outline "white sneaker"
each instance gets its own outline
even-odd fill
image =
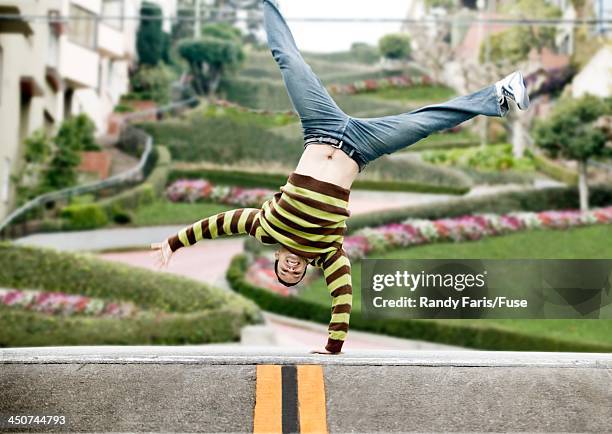
[[[520,71],[516,71],[496,83],[496,88],[498,97],[500,104],[504,103],[506,98],[512,99],[517,105],[520,110],[526,110],[529,106],[530,102],[526,87],[524,82],[522,73]]]

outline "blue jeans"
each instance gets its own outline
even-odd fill
[[[278,8],[275,0],[262,0],[264,12],[264,24],[269,48],[280,69],[291,102],[301,121],[304,137],[320,135],[344,141],[356,149],[358,156],[357,160],[360,173],[368,163],[385,154],[390,154],[413,144],[435,132],[453,127],[480,114],[489,116],[504,117],[507,111],[507,106],[500,106],[494,85],[490,85],[468,95],[460,96],[443,103],[430,105],[408,112],[396,115],[374,118],[355,118],[344,113],[329,94],[321,81],[302,57],[289,28]]]

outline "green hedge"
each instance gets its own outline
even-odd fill
[[[277,71],[279,80],[273,79],[256,79],[244,77],[222,77],[219,87],[219,93],[222,98],[232,101],[246,107],[271,110],[285,111],[291,109],[291,103],[280,76],[280,71]]]
[[[351,312],[349,335],[346,340],[350,340],[350,330],[359,330],[404,338],[428,341],[486,350],[599,352],[612,352],[612,345],[575,342],[549,337],[528,335],[494,326],[486,327],[478,327],[471,325],[452,324],[441,320],[409,319],[387,319],[381,320],[366,318],[359,312]],[[248,283],[244,278],[248,258],[242,254],[234,257],[227,272],[228,281],[237,292],[253,300],[264,310],[328,325],[331,317],[329,308],[294,297],[285,297]]]
[[[390,223],[400,222],[409,218],[416,218],[435,219],[458,216],[469,214],[490,212],[501,214],[514,211],[534,211],[572,209],[579,209],[579,194],[576,186],[559,186],[539,189],[535,188],[521,191],[510,191],[478,196],[460,197],[430,204],[418,205],[354,216],[347,221],[347,228],[349,233],[365,227],[374,227]],[[590,187],[590,207],[597,207],[612,205],[612,185],[600,184]]]
[[[67,224],[72,229],[88,229],[105,226],[109,220],[107,215],[103,209],[97,204],[73,204],[62,208],[60,215],[63,218],[67,219]]]
[[[254,161],[271,162],[285,162],[293,166],[299,161],[303,146],[302,136],[287,138],[278,135],[256,122],[249,122],[250,116],[245,116],[244,121],[238,121],[228,116],[206,117],[204,110],[195,110],[188,119],[183,121],[172,120],[137,124],[151,135],[156,143],[163,143],[169,148],[173,160],[190,162],[205,161],[213,161],[220,164],[230,164],[249,163]]]
[[[277,189],[286,183],[288,174],[253,172],[215,168],[181,169],[175,168],[170,173],[168,180],[170,183],[180,179],[206,179],[214,183],[247,187],[257,187]],[[395,191],[458,194],[464,194],[469,190],[469,186],[457,185],[440,185],[406,181],[357,179],[353,184],[352,188],[357,189],[381,191]]]
[[[293,109],[282,80],[243,78],[225,78],[220,85],[220,93],[222,97],[246,107],[276,111],[285,111]],[[358,117],[373,117],[390,115],[409,111],[417,107],[409,107],[397,101],[379,99],[369,95],[356,95],[334,94],[333,98],[339,107],[347,114]]]
[[[193,280],[165,273],[159,273],[97,259],[94,255],[60,252],[55,250],[21,246],[2,241],[0,245],[0,286],[10,288],[36,289],[68,293],[119,301],[131,301],[144,311],[134,318],[115,319],[80,316],[54,317],[40,313],[11,308],[0,311],[0,346],[18,346],[38,344],[55,345],[88,344],[135,344],[160,343],[169,344],[223,342],[239,340],[241,326],[263,322],[261,311],[254,303],[236,294],[212,287]]]
[[[576,185],[578,182],[578,173],[567,168],[557,163],[538,152],[533,153],[533,160],[538,170],[552,178],[570,185]]]
[[[116,319],[69,316],[65,317],[48,315],[41,313],[15,309],[10,307],[0,306],[0,347],[41,346],[108,345],[172,345],[233,342],[239,339],[242,323],[241,312],[228,307],[187,314],[166,314],[162,315],[146,312],[133,318]]]

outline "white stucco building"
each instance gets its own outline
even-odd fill
[[[128,68],[136,61],[136,37],[141,0],[0,0],[0,14],[17,16],[15,20],[0,22],[0,221],[13,208],[14,192],[10,182],[10,174],[19,172],[22,162],[24,140],[35,131],[42,128],[53,134],[64,119],[74,114],[87,113],[95,123],[99,135],[107,131],[107,120],[121,96],[129,90]],[[163,13],[175,16],[176,0],[159,0]]]
[[[612,96],[612,42],[599,50],[585,66],[574,78],[571,85],[573,97],[578,98],[588,93],[592,94],[599,97],[608,97]]]

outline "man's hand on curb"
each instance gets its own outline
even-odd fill
[[[325,349],[321,350],[319,349],[315,349],[317,350],[312,350],[308,353],[313,354],[326,354],[331,355],[342,354],[342,352],[336,352],[338,353],[331,352]]]

